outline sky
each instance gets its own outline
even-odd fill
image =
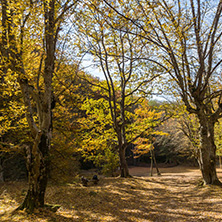
[[[93,64],[93,59],[90,55],[86,55],[82,62],[82,67],[86,73],[87,73],[94,76],[100,78],[98,79],[104,80],[105,78],[103,72],[97,67]]]

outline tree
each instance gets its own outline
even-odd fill
[[[94,98],[86,98],[81,108],[86,112],[86,115],[78,120],[81,127],[80,151],[84,158],[93,162],[97,167],[102,167],[102,172],[109,173],[114,173],[113,171],[117,169],[117,161],[116,156],[118,153],[118,139],[115,130],[112,126],[112,118],[109,107],[108,94],[106,91],[98,91],[98,87],[93,88],[98,95]],[[126,112],[127,119],[128,121],[126,127],[126,140],[128,145],[135,144],[133,151],[136,157],[138,157],[149,152],[153,152],[153,140],[155,135],[166,135],[156,129],[165,119],[164,113],[151,108],[146,100],[144,100],[137,104],[137,108],[131,109]],[[119,104],[116,109],[120,109]],[[105,81],[103,81],[105,86]]]
[[[125,23],[121,23],[118,19],[113,16],[110,20],[106,20],[106,16],[111,16],[111,10],[104,5],[99,2],[87,4],[81,7],[88,7],[88,10],[82,11],[82,19],[79,19],[78,24],[79,32],[83,34],[81,40],[85,38],[86,40],[82,45],[87,48],[84,50],[90,52],[94,58],[97,65],[99,66],[103,73],[105,78],[105,86],[103,88],[106,92],[113,128],[115,132],[117,140],[117,145],[119,154],[121,175],[123,177],[129,177],[129,172],[125,156],[125,151],[129,143],[127,134],[131,132],[127,131],[130,118],[128,115],[133,108],[141,99],[146,96],[151,89],[151,82],[160,75],[157,72],[156,67],[143,60],[144,50],[146,50],[146,41],[138,41],[140,40],[137,35],[131,35],[131,27]],[[123,26],[125,31],[113,29],[117,26]],[[134,27],[135,33],[137,31]]]
[[[222,117],[221,113],[222,111],[222,86],[220,80],[220,71],[221,61],[220,56],[221,40],[222,34],[220,30],[221,24],[222,1],[212,2],[198,1],[190,0],[187,4],[181,1],[167,3],[165,0],[154,2],[147,2],[137,1],[132,5],[133,17],[119,11],[105,0],[103,1],[112,8],[115,13],[122,16],[122,18],[141,30],[140,36],[152,43],[157,47],[158,55],[156,58],[147,58],[151,61],[163,68],[169,75],[169,81],[172,80],[184,103],[188,112],[197,116],[199,122],[200,146],[199,164],[203,179],[205,184],[217,184],[221,185],[216,173],[216,148],[214,138],[214,127],[217,120]]]
[[[154,164],[158,175],[161,175],[157,165],[154,149],[154,145],[155,139],[158,136],[162,136],[166,135],[166,134],[158,129],[164,120],[165,119],[160,117],[166,115],[163,111],[160,111],[149,105],[148,101],[144,100],[135,111],[136,116],[134,117],[135,119],[134,128],[138,130],[141,126],[144,127],[144,126],[148,127],[146,131],[141,134],[138,132],[137,134],[139,135],[136,141],[135,140],[135,145],[136,145],[133,151],[135,155],[135,158],[137,158],[144,154],[150,153],[151,164],[150,169],[150,176],[153,176],[153,164]]]
[[[4,81],[5,76],[10,75],[14,76],[19,84],[21,90],[26,117],[30,131],[33,145],[27,148],[27,161],[28,179],[29,185],[27,194],[24,201],[18,209],[26,209],[31,213],[35,208],[44,207],[44,200],[49,171],[50,159],[49,154],[51,142],[52,126],[52,109],[54,108],[53,89],[53,76],[55,65],[56,44],[58,39],[61,28],[61,24],[69,10],[76,3],[68,0],[67,2],[51,0],[47,1],[43,0],[34,2],[25,0],[20,2],[14,1],[1,0],[1,11],[2,21],[1,28],[2,32],[1,35],[2,39],[1,44],[2,81]],[[32,60],[33,64],[38,61],[39,67],[33,67],[29,60],[30,54],[36,54],[38,58]],[[38,31],[39,35],[36,35],[35,31]]]

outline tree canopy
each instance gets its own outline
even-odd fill
[[[146,154],[158,147],[164,147],[164,156],[172,157],[171,153],[185,153],[195,157],[198,161],[204,183],[221,185],[216,172],[217,155],[221,156],[221,128],[220,124],[222,115],[221,36],[221,26],[222,0],[214,1],[190,0],[164,1],[127,1],[123,0],[111,1],[105,0],[99,1],[47,0],[32,1],[0,0],[0,7],[0,122],[0,171],[5,153],[18,152],[23,153],[26,157],[29,188],[24,201],[19,208],[32,212],[36,208],[45,207],[45,195],[50,169],[60,169],[61,176],[65,170],[76,169],[79,159],[90,160],[97,167],[103,167],[104,172],[114,173],[119,166],[121,177],[130,177],[126,155],[127,148],[133,152],[134,157]],[[83,61],[87,56],[93,60],[92,65],[101,71],[104,76],[104,80],[91,76],[97,73],[86,73]],[[151,99],[160,94],[164,94],[166,98],[171,99],[173,104],[162,101],[152,104]],[[174,133],[176,129],[180,129],[179,133]],[[61,158],[70,160],[63,162]]]

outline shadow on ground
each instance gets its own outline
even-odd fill
[[[200,178],[199,170],[193,169],[184,169],[184,173],[181,169],[174,168],[174,172],[166,172],[161,175],[163,176],[145,177],[138,170],[138,176],[135,175],[136,170],[134,169],[134,177],[125,179],[119,178],[103,178],[97,186],[82,187],[79,183],[56,186],[51,185],[48,187],[46,199],[48,203],[61,205],[61,208],[55,213],[47,211],[40,211],[31,216],[21,212],[14,215],[10,214],[10,210],[14,209],[24,197],[25,183],[16,183],[0,184],[1,195],[0,204],[6,207],[10,204],[11,208],[6,210],[3,206],[3,210],[0,214],[2,221],[89,221],[125,221],[134,222],[139,221],[143,222],[150,221],[158,221],[162,222],[171,221],[207,222],[212,221],[222,221],[222,192],[221,188],[215,187],[201,187],[197,185]],[[11,204],[7,201],[12,200]]]

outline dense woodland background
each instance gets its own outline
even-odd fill
[[[221,24],[222,1],[179,0],[175,1],[116,1],[28,0],[16,1],[1,0],[0,7],[0,83],[0,182],[28,180],[28,190],[23,202],[18,209],[27,209],[30,213],[36,208],[45,206],[45,194],[48,181],[59,184],[80,180],[82,170],[94,169],[97,175],[130,177],[129,166],[175,166],[182,164],[189,166],[199,166],[204,184],[222,185],[216,174],[216,167],[221,164],[222,146],[221,126],[222,108],[221,39]]]

